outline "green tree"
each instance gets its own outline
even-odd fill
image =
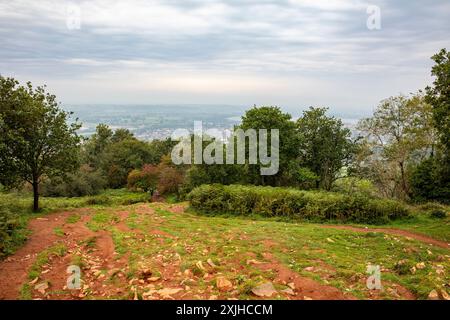
[[[450,184],[443,184],[442,182],[445,178],[442,176],[443,172],[441,164],[438,162],[436,157],[430,157],[413,168],[410,179],[412,199],[419,202],[428,200],[439,201],[449,203],[450,201]]]
[[[56,97],[46,92],[44,87],[33,88],[29,81],[26,86],[20,86],[18,82],[11,78],[0,77],[0,143],[1,153],[0,182],[5,185],[11,186],[20,181],[24,181],[32,184],[34,197],[33,206],[34,212],[39,210],[39,185],[43,176],[57,176],[75,170],[79,163],[79,150],[80,138],[76,132],[81,126],[76,121],[69,124],[68,119],[71,114],[59,108]]]
[[[432,115],[434,127],[438,134],[439,140],[429,157],[413,169],[411,177],[412,195],[415,200],[433,200],[449,202],[450,196],[450,52],[443,49],[431,58],[435,63],[430,73],[435,77],[432,88],[427,86],[425,99],[432,107]]]
[[[100,168],[102,158],[105,150],[108,145],[112,143],[112,139],[114,132],[105,124],[100,124],[96,126],[96,131],[88,140],[83,146],[84,162],[88,164],[92,167],[96,169]]]
[[[145,163],[151,163],[152,156],[147,143],[139,140],[133,137],[114,143],[112,143],[107,145],[101,158],[101,166],[104,172],[107,174],[109,186],[113,188],[119,188],[125,186],[127,182],[127,177],[129,172],[134,169],[140,169]]]
[[[253,129],[257,130],[262,129],[268,129],[268,142],[271,142],[270,129],[278,129],[280,138],[279,145],[279,170],[277,174],[270,176],[264,176],[260,175],[260,169],[263,164],[247,165],[247,176],[248,182],[261,185],[270,185],[274,186],[283,184],[284,177],[287,177],[287,170],[289,163],[296,160],[299,153],[298,142],[295,123],[291,119],[291,114],[283,113],[279,107],[269,106],[258,107],[254,106],[252,109],[248,110],[242,118],[241,126],[237,127],[244,130]],[[270,150],[270,145],[267,149]]]
[[[426,101],[433,106],[433,117],[436,129],[438,130],[440,141],[445,150],[447,161],[450,157],[450,77],[450,52],[443,48],[440,52],[432,57],[435,63],[431,72],[435,79],[432,87],[426,87]]]
[[[342,168],[349,163],[353,156],[355,149],[355,145],[351,138],[351,133],[349,129],[345,128],[340,120],[326,115],[327,108],[311,108],[304,112],[302,116],[297,121],[297,128],[300,144],[300,166],[307,168],[320,178],[316,180],[316,187],[320,187],[325,189],[330,190],[334,181],[337,179]]]
[[[364,119],[359,122],[358,127],[365,139],[363,151],[365,155],[363,160],[366,171],[372,172],[372,176],[381,187],[388,194],[402,198],[408,198],[410,194],[408,167],[421,161],[433,152],[436,140],[436,134],[432,124],[431,106],[427,104],[422,94],[417,94],[409,97],[401,95],[382,100],[371,118]]]

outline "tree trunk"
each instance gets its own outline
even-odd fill
[[[401,172],[402,187],[405,198],[408,198],[409,194],[407,185],[405,172],[404,168],[404,164],[403,162],[399,162],[399,164]]]
[[[37,180],[34,180],[32,185],[33,187],[33,199],[34,197],[33,204],[33,211],[36,212],[39,210],[39,188]]]

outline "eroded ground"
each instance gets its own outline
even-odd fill
[[[152,203],[108,208],[88,208],[50,214],[30,221],[31,236],[24,246],[0,264],[0,298],[5,299],[259,299],[408,299],[426,298],[434,289],[438,298],[448,298],[449,285],[448,268],[450,264],[448,244],[426,236],[398,230],[366,229],[252,220],[241,218],[207,217],[186,212],[183,204]],[[366,269],[369,264],[381,266],[383,290],[368,290]],[[81,288],[76,290],[67,288],[67,267],[77,265],[81,270]]]

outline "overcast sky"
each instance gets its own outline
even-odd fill
[[[254,105],[278,105],[287,107],[328,106],[333,110],[356,114],[370,112],[381,99],[393,95],[415,91],[430,83],[431,56],[441,48],[450,48],[450,1],[446,0],[372,0],[325,1],[315,0],[270,0],[228,1],[172,0],[160,1],[122,0],[67,1],[55,0],[0,0],[0,73],[4,76],[13,76],[22,81],[30,80],[35,84],[46,84],[62,103],[136,103],[143,104],[176,103]],[[367,26],[369,5],[377,5],[381,11],[381,29],[370,30]]]

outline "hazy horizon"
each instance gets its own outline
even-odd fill
[[[291,109],[300,106],[327,106],[332,112],[369,114],[381,99],[401,93],[408,94],[431,84],[431,56],[450,43],[450,2],[443,0],[424,1],[350,0],[346,2],[314,0],[211,1],[191,0],[152,1],[132,0],[127,2],[98,0],[92,1],[20,0],[0,1],[0,73],[4,76],[13,76],[22,82],[31,81],[35,85],[47,84],[49,89],[64,104],[179,104],[276,105]],[[367,27],[373,16],[379,24],[375,29]]]

